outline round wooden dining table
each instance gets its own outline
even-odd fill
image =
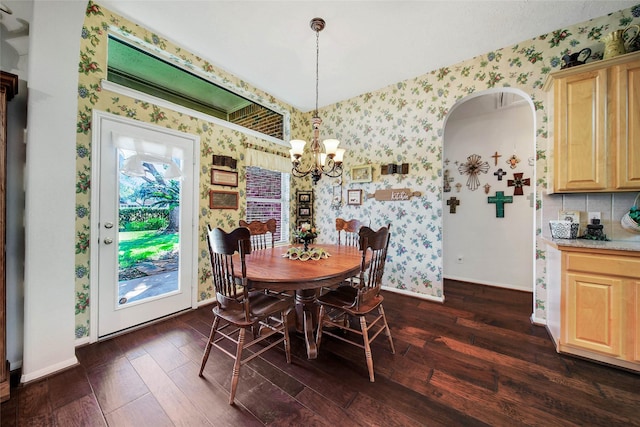
[[[320,288],[337,285],[359,273],[362,259],[362,255],[357,247],[341,245],[320,245],[311,245],[312,248],[322,248],[331,255],[327,258],[316,260],[311,259],[304,261],[297,259],[293,260],[284,256],[291,246],[284,246],[252,251],[250,255],[246,257],[247,279],[249,286],[254,289],[265,289],[273,291],[295,291],[296,319],[296,330],[304,334],[308,358],[314,360],[317,356],[317,349],[314,336],[314,332],[317,325],[318,308],[315,302]]]

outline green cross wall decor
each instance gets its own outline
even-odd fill
[[[504,191],[497,191],[494,196],[488,196],[488,203],[496,203],[496,218],[504,218],[504,203],[513,203],[513,196],[504,196]]]

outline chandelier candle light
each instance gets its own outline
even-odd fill
[[[323,30],[325,26],[325,21],[321,18],[313,18],[310,23],[311,29],[316,32],[316,99],[314,115],[312,119],[313,131],[313,135],[310,147],[313,157],[313,165],[306,170],[301,168],[301,159],[304,152],[306,141],[302,140],[290,140],[291,147],[290,151],[291,159],[293,164],[292,173],[295,177],[304,177],[311,174],[313,184],[315,185],[324,174],[330,177],[338,177],[342,175],[342,167],[343,157],[345,150],[337,148],[340,142],[336,139],[326,139],[322,143],[326,152],[321,152],[321,145],[319,140],[320,126],[322,121],[318,115],[318,86],[319,32]]]

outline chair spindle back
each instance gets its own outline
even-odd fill
[[[264,222],[257,220],[249,222],[242,220],[239,221],[239,226],[248,228],[250,230],[252,249],[257,250],[265,249],[269,247],[273,248],[275,241],[275,235],[277,227],[277,223],[275,219],[271,218]],[[270,238],[269,240],[268,234],[270,234]]]
[[[338,245],[357,246],[359,241],[358,233],[362,225],[360,221],[355,219],[348,220],[348,221],[341,218],[336,218],[336,230],[338,233]]]
[[[386,227],[381,227],[378,231],[374,231],[370,228],[366,226],[361,227],[359,232],[360,246],[362,253],[362,261],[360,274],[358,282],[358,295],[356,307],[379,295],[383,277],[390,237],[390,224]],[[371,250],[371,256],[368,268],[366,265],[366,259],[368,250]]]
[[[219,228],[213,229],[208,225],[207,239],[210,255],[213,282],[218,306],[224,309],[241,309],[245,311],[246,318],[249,319],[248,290],[246,284],[246,255],[251,253],[250,230],[245,227],[238,228],[229,233]],[[242,279],[238,280],[235,276],[235,266],[233,256],[235,252],[239,252]]]

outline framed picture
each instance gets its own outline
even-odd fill
[[[359,189],[357,190],[347,190],[347,204],[350,205],[361,205],[362,203],[363,191]]]
[[[210,196],[210,209],[238,209],[239,196],[237,192],[230,191],[226,191],[210,190],[209,194]]]
[[[298,217],[310,217],[311,215],[311,207],[305,206],[299,206],[298,209]]]
[[[298,203],[306,204],[311,203],[312,198],[312,194],[311,192],[301,191],[302,192],[298,192]]]
[[[372,182],[372,165],[361,165],[357,166],[351,168],[351,182],[357,183],[358,182]]]
[[[211,170],[211,185],[220,185],[234,187],[238,187],[238,173],[234,171],[230,171],[213,168]]]

